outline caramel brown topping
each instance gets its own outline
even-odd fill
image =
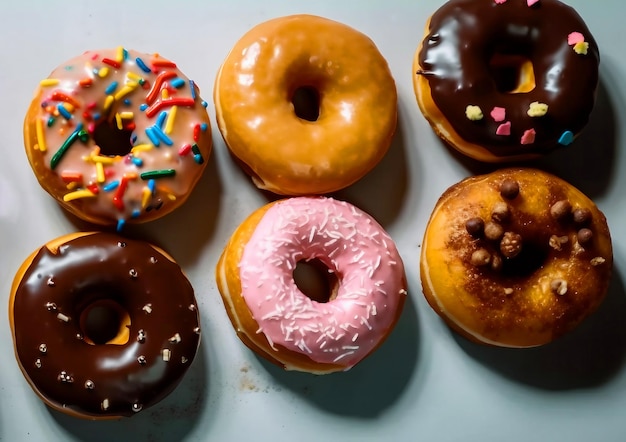
[[[507,258],[513,258],[521,252],[522,248],[522,238],[519,234],[512,232],[505,232],[503,237],[500,243],[500,250],[503,255]]]
[[[573,211],[573,219],[575,223],[581,225],[585,225],[589,223],[592,215],[590,210],[586,208],[578,208]]]
[[[479,217],[475,217],[468,220],[465,225],[467,231],[471,236],[476,237],[480,237],[483,233],[485,224],[483,220]]]
[[[477,266],[485,266],[489,264],[491,260],[491,256],[489,252],[484,248],[480,248],[472,253],[471,259],[470,261],[472,265]]]
[[[501,184],[500,189],[500,193],[503,198],[511,200],[516,198],[519,193],[519,184],[517,181],[510,179],[505,179]]]
[[[583,245],[584,245],[588,244],[591,240],[593,236],[593,231],[588,228],[581,228],[577,233],[577,238],[579,243]]]
[[[571,203],[567,200],[560,200],[553,204],[550,209],[550,213],[553,218],[559,221],[565,221],[571,213],[572,209]]]
[[[510,210],[508,205],[504,202],[497,202],[494,206],[492,210],[491,217],[495,222],[499,223],[503,223],[509,220],[510,216]]]
[[[504,233],[503,227],[496,223],[492,222],[489,222],[485,224],[484,233],[486,238],[493,241],[497,241],[501,239]]]

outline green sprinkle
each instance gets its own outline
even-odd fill
[[[174,176],[177,172],[173,169],[164,169],[160,170],[156,170],[144,172],[140,174],[140,178],[143,180],[147,180],[154,179],[170,177]]]
[[[61,146],[57,152],[53,155],[50,161],[50,167],[53,171],[57,167],[62,158],[65,154],[71,145],[79,139],[84,142],[88,140],[88,133],[80,127],[70,134],[70,135]]]
[[[47,122],[47,126],[50,127],[52,127],[55,121],[55,118],[54,117],[50,117]]]

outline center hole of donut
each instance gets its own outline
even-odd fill
[[[93,303],[83,310],[80,319],[80,326],[83,334],[83,338],[87,343],[95,345],[112,344],[125,344],[128,340],[128,326],[130,323],[127,312],[118,304],[114,301],[108,300],[101,300]]]
[[[317,302],[324,303],[331,301],[336,297],[336,293],[338,282],[337,278],[334,273],[329,272],[329,267],[317,259],[312,259],[307,261],[299,261],[296,266],[293,272],[293,276],[295,283],[299,290],[312,300]]]
[[[301,86],[295,90],[291,98],[295,113],[298,118],[308,121],[314,122],[319,118],[320,110],[320,96],[318,91],[316,88],[309,86]]]
[[[127,129],[119,129],[115,121],[111,122],[105,121],[96,125],[92,136],[96,145],[100,147],[100,154],[104,156],[114,157],[117,156],[124,156],[131,152],[132,146],[131,141],[132,131]]]
[[[499,92],[513,94],[531,92],[535,87],[535,76],[532,62],[527,58],[521,55],[500,53],[496,52],[492,57],[489,64],[491,75]]]
[[[520,278],[525,278],[531,275],[544,265],[548,254],[546,248],[530,242],[524,242],[523,244],[522,251],[515,258],[503,260],[502,273],[505,277]]]

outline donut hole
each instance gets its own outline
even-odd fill
[[[298,118],[308,121],[313,122],[318,120],[320,113],[320,96],[319,92],[315,87],[309,86],[302,86],[295,89],[291,98],[291,103],[293,104],[294,112]]]
[[[119,129],[115,121],[103,121],[95,126],[92,137],[96,145],[99,146],[101,155],[111,157],[124,156],[130,153],[132,148],[131,139],[132,131],[127,129]]]
[[[527,278],[542,267],[544,266],[548,255],[548,250],[544,247],[532,242],[524,242],[520,253],[516,257],[509,259],[503,259],[502,266],[502,273],[505,277],[518,278]]]
[[[82,312],[80,316],[80,327],[84,341],[92,345],[102,345],[107,344],[122,345],[128,342],[129,338],[129,334],[130,318],[127,311],[119,304],[112,300],[98,300],[88,305]]]
[[[316,259],[298,261],[293,272],[293,277],[296,285],[300,291],[312,300],[321,303],[325,303],[335,299],[338,286],[338,280],[334,272],[331,272],[328,267],[321,261]]]
[[[496,51],[491,58],[489,62],[489,68],[491,76],[495,83],[497,90],[501,93],[513,94],[530,92],[534,89],[536,85],[533,65],[530,59],[522,55],[512,54]]]

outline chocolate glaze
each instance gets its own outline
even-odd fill
[[[460,137],[466,141],[483,146],[496,156],[505,156],[523,153],[544,153],[558,145],[559,138],[566,130],[576,134],[584,127],[594,104],[598,78],[599,51],[596,43],[586,25],[574,9],[556,0],[542,0],[529,8],[525,0],[511,0],[499,5],[492,0],[450,0],[431,17],[428,32],[424,39],[418,56],[421,69],[417,74],[427,77],[431,90],[432,99]],[[524,57],[532,62],[536,86],[531,92],[513,94],[499,91],[489,63],[495,53]],[[511,121],[511,136],[496,135],[496,130],[501,123],[494,121],[489,114],[495,106],[506,108],[506,121]],[[588,53],[584,55],[576,53],[567,41],[570,32],[580,32],[589,44]],[[529,117],[526,113],[530,104],[535,101],[548,104],[548,113],[542,117]],[[477,105],[483,110],[484,118],[479,121],[470,121],[465,114],[466,105]],[[533,128],[536,132],[535,143],[521,146],[520,141],[525,130]]]
[[[123,238],[113,234],[96,233],[69,241],[61,246],[56,255],[44,247],[38,252],[16,290],[14,309],[14,343],[22,370],[35,390],[55,407],[91,416],[129,416],[158,402],[174,389],[194,359],[199,343],[199,321],[193,289],[177,264],[172,262],[147,243]],[[82,338],[84,331],[80,329],[79,318],[89,304],[103,299],[116,301],[131,317],[129,341],[122,345],[107,344],[91,345]],[[169,361],[164,360],[163,349],[170,350]],[[67,322],[59,318],[59,314],[69,318]]]

